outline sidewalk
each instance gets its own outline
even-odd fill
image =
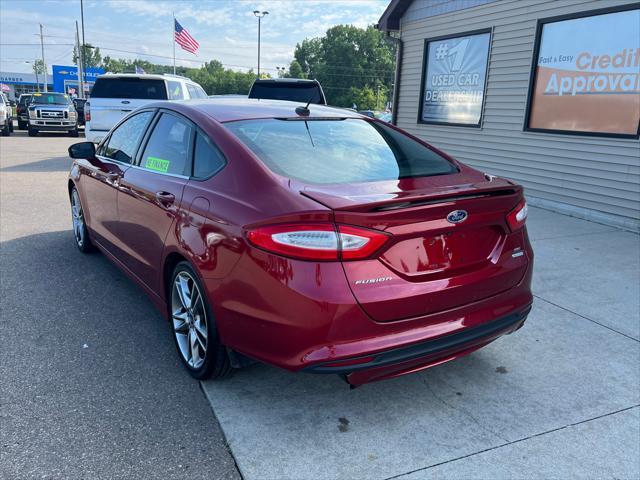
[[[338,377],[287,373],[261,364],[245,369],[228,381],[202,383],[245,480],[264,478],[400,478],[408,480],[432,478],[509,478],[590,477],[639,478],[640,466],[640,237],[634,234],[531,207],[528,225],[536,256],[534,283],[535,305],[524,328],[467,357],[419,373],[350,390]]]

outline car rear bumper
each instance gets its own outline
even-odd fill
[[[523,309],[506,316],[472,328],[465,329],[455,333],[428,340],[412,345],[378,352],[372,355],[348,358],[338,361],[324,362],[307,367],[301,370],[310,373],[331,373],[345,375],[347,382],[354,386],[369,382],[393,377],[425,369],[465,355],[488,344],[503,335],[511,333],[519,329],[524,323],[532,305],[528,305]]]

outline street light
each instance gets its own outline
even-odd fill
[[[260,50],[261,30],[261,19],[265,16],[269,14],[269,12],[265,11],[260,12],[259,10],[254,10],[253,13],[258,19],[258,60],[257,77],[260,78]]]
[[[35,61],[33,62],[29,61],[25,61],[24,63],[33,65],[33,69],[36,76],[36,81],[37,91],[40,92],[40,88],[38,72],[37,65]]]

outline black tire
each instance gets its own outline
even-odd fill
[[[183,261],[176,265],[167,288],[168,320],[180,360],[191,376],[199,380],[210,379],[220,379],[230,376],[235,370],[232,366],[225,346],[220,343],[214,317],[207,296],[198,276],[194,270],[188,262]],[[183,279],[187,276],[189,281],[197,287],[197,291],[204,293],[198,297],[202,300],[202,306],[204,310],[207,336],[205,340],[204,359],[201,364],[197,366],[191,365],[185,355],[190,356],[183,351],[185,347],[191,353],[189,345],[191,330],[199,342],[196,348],[198,360],[203,359],[199,353],[203,351],[202,346],[202,338],[198,333],[197,323],[202,321],[200,308],[194,306],[192,314],[188,315],[175,285],[179,275]],[[178,311],[190,320],[183,320],[173,315]],[[198,296],[194,296],[197,304]],[[191,355],[191,359],[194,360],[195,355]]]
[[[91,253],[96,250],[90,239],[88,230],[84,218],[84,212],[81,203],[78,191],[75,187],[72,187],[70,194],[71,211],[72,215],[73,235],[77,247],[83,254]],[[77,212],[75,208],[76,203],[78,207]]]
[[[70,137],[77,137],[79,136],[79,132],[77,126],[74,130],[70,130],[68,133]]]
[[[9,136],[11,131],[10,128],[9,124],[9,120],[7,119],[1,131],[2,136]]]
[[[27,128],[27,122],[22,121],[18,120],[18,129],[21,130],[26,130]]]
[[[28,136],[32,137],[36,137],[38,134],[38,130],[31,128],[33,127],[28,127]]]

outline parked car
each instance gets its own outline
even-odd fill
[[[231,99],[224,101],[152,103],[121,120],[97,147],[89,141],[69,147],[73,163],[68,180],[75,243],[82,253],[97,247],[138,283],[168,319],[180,358],[194,378],[223,377],[254,359],[294,371],[342,375],[353,386],[423,369],[464,355],[522,327],[531,307],[532,252],[525,226],[527,210],[522,188],[511,181],[481,173],[392,125],[341,109],[322,106],[302,107],[296,102]]]
[[[31,102],[28,108],[28,123],[27,127],[29,136],[37,136],[40,131],[66,131],[70,136],[75,137],[79,135],[78,130],[77,113],[69,96],[63,93],[47,92],[32,94]]]
[[[273,79],[256,79],[251,88],[248,97],[256,99],[264,99],[285,100],[315,104],[319,104],[326,105],[326,99],[321,86],[317,80],[290,78],[277,78]]]
[[[71,101],[73,101],[74,107],[76,109],[78,121],[78,124],[84,126],[85,124],[85,111],[84,107],[87,100],[79,98],[75,98]]]
[[[9,101],[4,93],[0,93],[0,131],[3,136],[8,136],[12,133],[14,128],[13,125],[12,107]]]
[[[361,114],[371,118],[375,118],[386,122],[391,122],[392,116],[391,112],[381,111],[365,110],[361,110],[357,112]]]
[[[28,107],[30,103],[32,98],[32,94],[21,94],[16,108],[16,114],[18,122],[18,130],[26,130],[28,123]]]
[[[200,98],[207,98],[207,94],[200,85],[185,77],[175,75],[135,74],[108,74],[97,77],[89,99],[85,105],[85,135],[87,140],[97,143],[104,137],[111,128],[130,112],[153,101],[162,100],[174,100]]]

